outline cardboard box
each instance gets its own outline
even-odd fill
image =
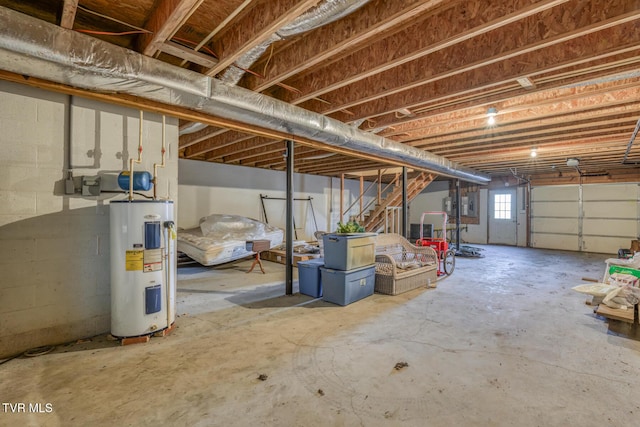
[[[275,262],[282,264],[286,264],[286,258],[284,250],[271,250],[260,253],[261,259],[264,260]],[[313,259],[319,258],[321,256],[318,254],[301,254],[293,253],[293,266],[297,266],[297,262]]]

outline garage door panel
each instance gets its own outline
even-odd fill
[[[549,186],[547,187],[536,187],[532,189],[532,199],[540,201],[578,201],[578,186]]]
[[[620,201],[616,202],[610,201],[597,201],[599,202],[592,201],[583,203],[584,217],[597,218],[636,218],[638,209],[636,201]]]
[[[542,234],[534,233],[532,237],[532,247],[541,248],[565,250],[577,251],[579,250],[578,239],[577,235],[573,236],[550,234]]]
[[[577,201],[551,201],[535,202],[532,203],[532,213],[534,217],[562,217],[575,218],[579,210],[579,205]]]
[[[576,218],[534,218],[531,223],[533,233],[546,233],[571,234],[578,235],[578,222]]]
[[[583,185],[583,201],[602,200],[633,200],[637,198],[639,188],[638,184],[611,184],[607,185]]]
[[[640,234],[640,185],[636,183],[610,183],[608,184],[595,184],[536,187],[531,191],[531,243],[533,247],[617,254],[619,248],[629,248],[631,239]]]
[[[617,256],[618,249],[624,248],[628,249],[630,246],[630,241],[628,238],[606,237],[583,236],[583,250],[589,252],[594,252],[606,254],[610,254],[612,256]]]
[[[600,236],[605,236],[624,237],[628,239],[633,239],[635,234],[636,226],[636,221],[631,219],[623,220],[624,219],[616,220],[588,219],[585,218],[583,222],[583,235]]]

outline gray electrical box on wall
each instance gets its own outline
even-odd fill
[[[81,193],[84,196],[100,196],[100,182],[101,180],[99,176],[82,176],[81,179],[82,186]]]
[[[470,217],[478,217],[479,202],[478,201],[478,191],[474,192],[468,192],[466,198],[467,200],[466,215],[463,210],[463,215]]]
[[[452,211],[452,201],[451,197],[446,197],[444,198],[443,199],[443,211],[447,213],[449,215],[451,215]]]

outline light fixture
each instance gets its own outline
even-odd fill
[[[526,77],[517,78],[516,81],[525,89],[531,89],[535,87],[535,85],[531,79],[525,76]]]
[[[575,167],[579,166],[580,162],[579,159],[575,158],[568,158],[566,164],[570,167]]]
[[[487,123],[490,125],[494,125],[496,121],[495,118],[498,112],[498,110],[494,107],[490,107],[487,112],[487,116],[488,118]]]
[[[533,147],[530,152],[530,157],[534,158],[537,157],[537,148]]]

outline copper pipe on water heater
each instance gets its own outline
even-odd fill
[[[138,155],[138,159],[136,160],[132,157],[130,158],[129,179],[129,201],[133,200],[133,185],[134,171],[133,166],[134,162],[140,164],[142,160],[142,155],[143,147],[142,143],[143,137],[143,112],[144,111],[140,110],[140,117],[139,134]]]
[[[161,148],[162,163],[160,164],[154,163],[153,183],[154,189],[153,199],[157,201],[157,168],[159,167],[163,168],[166,166],[165,161],[165,156],[166,150],[165,145],[166,137],[165,133],[166,125],[166,118],[164,114],[162,117],[162,150]]]

